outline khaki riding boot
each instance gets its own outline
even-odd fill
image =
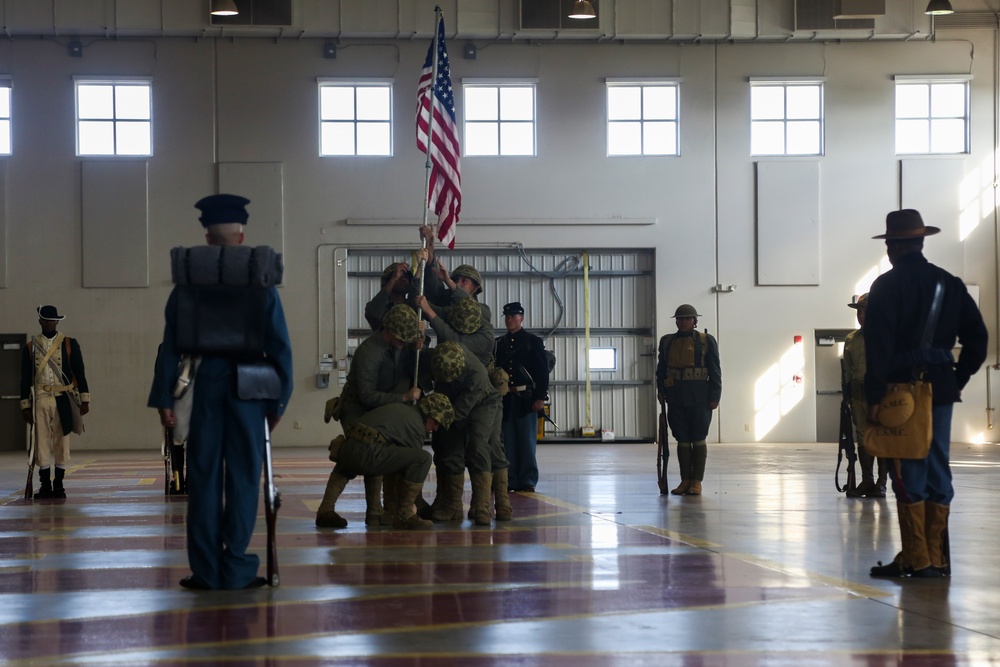
[[[492,489],[496,521],[512,521],[512,508],[509,497],[508,486],[509,477],[507,468],[493,470]]]
[[[344,490],[349,479],[344,476],[332,471],[329,478],[323,498],[318,508],[315,522],[317,527],[336,528],[345,528],[349,523],[335,511],[335,503]]]
[[[376,526],[383,525],[383,517],[384,513],[382,503],[383,476],[364,476],[364,480],[366,507],[365,524],[368,526]],[[390,493],[387,487],[386,494]]]
[[[441,487],[440,492],[433,505],[431,521],[438,522],[463,521],[463,507],[462,498],[465,477],[464,473],[457,475],[444,475],[439,473]]]
[[[904,503],[897,502],[897,517],[900,530],[901,549],[896,555],[893,560],[886,565],[882,565],[881,561],[870,569],[870,575],[874,577],[890,577],[897,578],[906,576],[911,569],[908,557],[912,550],[912,534],[910,525],[905,516],[906,512]]]
[[[489,472],[470,473],[472,488],[472,497],[470,505],[470,517],[477,526],[490,526],[492,522],[491,502],[492,498],[492,486],[493,474]]]
[[[428,529],[432,528],[432,522],[419,517],[415,511],[415,501],[422,493],[423,484],[408,482],[400,475],[394,475],[398,492],[399,511],[395,515],[393,527],[399,529],[413,530]]]
[[[925,502],[925,528],[929,557],[932,565],[941,570],[945,570],[949,567],[944,542],[944,537],[947,530],[950,506],[927,502]]]
[[[685,495],[701,495],[707,456],[707,446],[704,440],[692,443],[691,468],[691,481]]]
[[[926,518],[925,501],[916,502],[902,505],[903,513],[911,531],[911,547],[910,552],[907,556],[912,570],[912,576],[919,577],[936,577],[941,576],[937,569],[931,566],[926,529]]]
[[[670,493],[674,495],[682,495],[686,494],[691,484],[691,467],[692,443],[686,443],[678,442],[676,446],[676,452],[681,478],[680,484],[674,489]]]

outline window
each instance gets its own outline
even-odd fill
[[[11,83],[9,79],[5,80],[0,77],[0,155],[11,155],[12,149],[11,114]]]
[[[611,348],[590,348],[588,354],[590,370],[593,372],[602,371],[613,371],[617,370],[617,348],[609,347]]]
[[[115,155],[119,156],[140,155],[147,156],[152,154],[151,106],[151,81],[147,79],[110,80],[76,80],[77,137],[77,155]]]
[[[464,155],[493,156],[535,156],[535,82],[513,82],[495,83],[463,81],[465,118],[464,123]]]
[[[823,151],[823,83],[817,80],[777,81],[751,79],[751,155],[821,155]]]
[[[346,82],[320,80],[319,94],[320,108],[320,156],[392,156],[392,81],[375,81],[371,80]]]
[[[930,78],[919,78],[896,76],[896,111],[895,130],[897,154],[946,154],[965,153],[969,151],[968,121],[969,117],[968,88],[968,77]]]
[[[642,155],[679,155],[678,138],[678,82],[630,82],[609,80],[607,84],[607,111],[608,117],[607,148],[609,156]]]

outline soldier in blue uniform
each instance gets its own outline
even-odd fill
[[[256,284],[232,287],[231,276],[227,276],[229,289],[254,290],[248,299],[259,307],[245,321],[247,329],[253,328],[260,341],[259,349],[240,352],[212,351],[200,353],[192,391],[188,461],[187,551],[192,574],[179,582],[188,589],[235,589],[262,586],[267,580],[257,576],[259,556],[246,553],[256,522],[266,428],[273,430],[284,412],[292,391],[292,353],[281,302],[275,287]],[[166,325],[148,405],[158,409],[162,426],[173,428],[177,421],[173,397],[183,350],[188,343],[180,344],[194,324],[177,310],[185,301],[184,285],[176,285],[170,296],[165,311]],[[248,199],[222,194],[206,197],[196,203],[209,246],[222,246],[220,253],[242,244]],[[236,391],[240,365],[251,359],[262,360],[277,373],[275,399],[242,400]],[[235,312],[213,321],[221,327],[246,312]],[[185,313],[197,312],[205,322],[211,319],[204,311],[185,309]]]

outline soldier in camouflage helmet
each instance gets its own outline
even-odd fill
[[[411,403],[420,397],[421,391],[413,376],[417,361],[416,354],[424,339],[415,311],[403,304],[397,304],[388,311],[383,319],[383,327],[363,341],[355,351],[343,391],[337,399],[331,399],[337,406],[328,412],[341,423],[346,434],[369,411],[385,405],[400,403]],[[390,521],[392,517],[383,513],[379,482],[368,475],[365,486],[367,506],[366,525],[381,525]],[[331,509],[336,498],[335,475],[331,474],[326,493],[317,513],[316,524],[320,527],[346,527],[346,522]],[[386,487],[386,504],[392,505],[396,487]],[[429,377],[424,386],[429,389]]]
[[[350,479],[359,474],[370,476],[382,476],[387,490],[385,512],[395,529],[429,529],[432,524],[416,515],[414,503],[421,491],[431,465],[431,455],[423,449],[425,436],[451,424],[454,418],[454,411],[448,398],[440,394],[433,394],[420,399],[415,406],[402,403],[391,403],[367,412],[346,434],[333,440],[330,445],[330,459],[336,462],[327,495],[325,511],[329,527],[345,527],[346,521],[336,511],[335,504]]]
[[[674,313],[677,332],[663,336],[659,343],[656,383],[658,399],[667,404],[667,420],[677,444],[677,456],[682,482],[670,492],[675,495],[700,495],[707,456],[707,438],[713,410],[718,407],[722,389],[719,350],[717,340],[707,333],[696,331],[698,312],[691,304],[681,304]]]
[[[419,278],[412,269],[418,270],[422,260],[429,266],[434,266],[434,235],[431,227],[424,226],[420,228],[420,235],[426,246],[413,253],[414,267],[406,262],[392,262],[383,271],[380,278],[380,289],[365,306],[365,317],[373,332],[381,327],[381,320],[393,305],[407,303],[416,311],[414,300],[417,294],[417,282]],[[443,287],[436,271],[426,271],[424,278],[424,294],[438,294]]]
[[[454,407],[455,423],[447,432],[439,433],[435,445],[435,463],[439,480],[438,495],[434,503],[425,513],[434,521],[454,521],[463,519],[462,497],[465,471],[468,467],[472,484],[472,497],[470,516],[477,525],[490,525],[492,521],[491,496],[493,475],[490,448],[491,438],[499,423],[501,412],[500,394],[491,382],[483,364],[459,342],[449,341],[437,345],[431,360],[431,369],[435,384],[435,393],[447,395]]]

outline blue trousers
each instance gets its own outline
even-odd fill
[[[518,490],[537,486],[539,474],[536,457],[537,435],[537,413],[532,412],[522,417],[512,417],[508,415],[504,415],[501,426],[503,444],[507,459],[509,461],[508,482],[511,489]]]
[[[230,362],[212,363],[205,359],[195,381],[188,451],[188,485],[187,546],[189,563],[193,574],[211,589],[239,589],[252,582],[257,576],[259,556],[246,553],[256,523],[264,446],[265,406],[264,401],[242,401],[235,396],[233,373]]]
[[[907,504],[926,501],[949,506],[954,496],[951,471],[949,466],[950,450],[950,436],[953,407],[952,403],[932,406],[933,435],[929,455],[924,459],[894,459],[889,467],[893,490],[898,501]]]

